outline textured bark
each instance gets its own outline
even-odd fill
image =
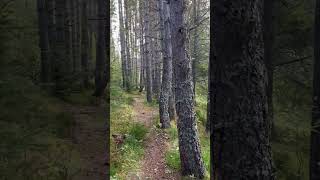
[[[72,16],[71,11],[72,5],[70,0],[66,1],[65,19],[65,40],[66,44],[65,45],[66,51],[67,71],[66,77],[68,80],[68,82],[70,82],[71,76],[73,69],[73,64],[72,57],[73,59],[72,42],[72,37],[71,20]]]
[[[238,179],[255,180],[271,180],[275,179],[271,155],[270,138],[270,130],[267,115],[267,91],[266,87],[267,79],[267,68],[264,60],[263,23],[263,0],[257,0],[248,1],[246,0],[234,1],[216,0],[213,6],[212,25],[213,46],[211,50],[215,53],[211,56],[210,63],[210,111],[211,131],[212,161],[213,173],[212,178],[218,180],[234,180]]]
[[[65,0],[55,0],[55,35],[56,35],[54,43],[54,61],[53,59],[54,66],[53,70],[55,83],[55,93],[60,96],[64,96],[67,92],[66,92],[68,85],[67,81],[65,76],[67,71],[67,61],[65,47],[66,42],[65,35],[65,16],[66,4]]]
[[[49,45],[48,30],[49,32],[48,25],[48,12],[46,6],[45,0],[37,0],[38,16],[39,37],[39,45],[41,53],[41,82],[44,83],[49,83],[50,81],[50,60]]]
[[[169,97],[169,116],[171,121],[174,120],[175,120],[176,116],[175,100],[174,91],[174,81],[172,76],[172,83],[170,92]]]
[[[160,19],[159,14],[159,9],[160,9],[158,1],[150,1],[149,9],[152,9],[150,10],[150,14],[149,16],[151,20],[150,23],[151,26],[150,30],[152,39],[151,47],[152,63],[152,74],[153,72],[152,84],[153,94],[157,101],[159,101],[159,97],[161,88],[161,50],[161,41],[159,41],[160,37],[159,24]]]
[[[172,58],[174,63],[175,91],[176,104],[178,119],[177,123],[179,139],[179,147],[181,163],[181,171],[183,175],[195,175],[198,179],[202,179],[204,177],[205,169],[201,156],[200,146],[195,116],[193,87],[192,78],[191,62],[186,55],[186,29],[184,21],[184,13],[186,4],[184,0],[178,0],[174,1],[170,1],[171,24],[172,40]]]
[[[193,78],[194,92],[194,96],[196,93],[196,71],[198,59],[199,45],[199,36],[198,27],[196,27],[193,31],[193,41],[192,58],[192,74]],[[197,2],[201,0],[193,0],[193,25],[195,25],[195,26],[199,24],[199,19],[198,15],[200,2]]]
[[[126,54],[126,64],[127,70],[126,68],[127,80],[127,90],[130,91],[132,87],[132,61],[130,47],[130,29],[131,29],[129,25],[130,18],[131,14],[129,11],[128,5],[128,1],[124,0],[125,16],[126,17],[124,23],[125,21],[125,36]]]
[[[139,39],[140,47],[140,87],[139,92],[142,92],[144,88],[145,80],[144,76],[145,68],[144,63],[145,59],[144,42],[144,31],[143,12],[143,2],[140,0],[139,1],[139,18],[140,40]]]
[[[138,19],[138,5],[136,4],[134,11],[135,11],[134,16],[133,28],[134,30],[134,45],[133,49],[134,47],[135,57],[135,74],[134,78],[135,76],[134,82],[135,80],[135,85],[136,89],[140,88],[137,86],[139,86],[138,81],[139,77],[138,62],[138,55],[139,57],[137,42],[138,44],[138,36],[139,32],[137,24],[139,20]]]
[[[88,26],[87,3],[88,2],[84,1],[82,3],[82,21],[81,25],[82,29],[82,39],[81,43],[82,43],[81,47],[82,47],[81,53],[82,53],[81,57],[82,71],[82,85],[86,88],[90,87],[89,86],[89,37]]]
[[[109,13],[107,13],[107,7],[109,7],[108,1],[106,0],[98,0],[98,19],[99,19],[98,23],[97,44],[96,60],[95,81],[95,91],[93,95],[97,97],[101,97],[103,94],[107,85],[108,85],[108,71],[110,67],[109,66],[110,48],[106,46],[109,45],[110,41],[110,26],[111,25],[107,24],[107,21],[110,17]]]
[[[146,75],[146,84],[147,96],[147,100],[148,102],[152,102],[152,78],[151,59],[151,50],[150,44],[151,46],[150,29],[150,24],[151,24],[149,20],[149,13],[147,7],[148,9],[150,1],[145,1],[144,10],[145,14],[144,18],[145,28],[145,41],[146,39],[145,46],[145,53]]]
[[[75,6],[76,12],[76,17],[75,21],[76,25],[76,47],[77,51],[76,53],[75,70],[75,75],[78,77],[80,77],[81,69],[81,4],[80,0],[76,0],[76,8]],[[79,79],[81,78],[76,78]]]
[[[157,54],[157,44],[156,40],[152,39],[150,44],[151,58],[151,62],[152,80],[152,88],[153,96],[156,97],[157,102],[159,98],[159,91],[160,85],[158,84],[160,79],[158,78],[160,78],[158,74],[158,65],[159,67],[158,58],[159,58]],[[151,37],[155,37],[157,36],[155,32],[155,30],[151,30]],[[154,22],[155,22],[155,20],[151,21]]]
[[[71,11],[71,30],[72,34],[71,32],[72,46],[72,59],[73,69],[72,67],[73,73],[75,73],[76,65],[77,54],[78,50],[77,52],[76,37],[77,32],[76,25],[76,13],[75,9],[76,4],[75,1],[77,0],[70,0],[70,3],[72,8],[70,9]]]
[[[119,13],[120,37],[121,54],[122,70],[123,84],[123,88],[125,88],[126,90],[128,82],[127,81],[127,68],[126,63],[127,65],[126,54],[125,36],[124,31],[125,30],[124,28],[123,15],[122,0],[118,0]]]
[[[167,0],[159,0],[160,14],[161,36],[163,60],[163,68],[161,89],[160,96],[159,106],[160,116],[160,123],[162,124],[162,128],[170,128],[170,124],[169,105],[170,91],[172,91],[172,48],[171,39],[170,18],[170,12],[169,5]]]
[[[319,127],[320,119],[320,32],[319,34],[320,28],[320,0],[316,0],[315,19],[315,25],[314,30],[315,28],[314,49],[314,63],[313,86],[313,101],[312,118],[312,122],[311,127],[312,125],[311,136],[311,145],[310,150],[311,148],[310,157],[310,180],[319,180],[320,178],[320,165],[319,167],[320,159],[320,148],[319,150],[320,144],[320,125]]]
[[[154,48],[155,52],[154,62],[155,60],[154,69],[155,76],[154,81],[155,81],[154,86],[154,93],[157,98],[157,101],[159,101],[159,99],[161,88],[161,68],[162,70],[161,63],[161,44],[159,40],[156,40],[155,42],[155,46]],[[159,31],[158,29],[155,35],[158,39],[160,39],[160,35],[158,31]],[[157,20],[154,22],[159,22],[158,17]],[[158,10],[158,7],[157,8]]]
[[[56,36],[55,25],[55,0],[47,0],[46,6],[48,13],[48,32],[49,50],[49,65],[50,63],[49,72],[50,76],[49,77],[49,81],[52,82],[53,78],[54,53],[54,45]]]

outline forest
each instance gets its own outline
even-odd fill
[[[107,86],[109,83],[109,41],[110,37],[109,10],[110,3],[104,0],[94,1],[66,0],[0,0],[0,7],[0,98],[0,180],[37,180],[104,179],[108,177],[108,137],[109,95]]]
[[[320,180],[320,127],[320,0],[114,0],[0,0],[0,180],[100,180],[155,179],[274,180]]]

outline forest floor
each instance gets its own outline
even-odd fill
[[[72,141],[74,145],[75,149],[79,154],[80,162],[81,166],[80,170],[76,173],[72,179],[81,180],[98,180],[107,179],[107,170],[108,166],[106,156],[106,139],[107,135],[105,127],[106,110],[104,105],[97,106],[95,105],[82,105],[66,104],[65,110],[71,113],[73,117],[74,121],[74,125],[71,133],[72,135]]]
[[[150,179],[155,180],[159,179],[176,180],[180,179],[179,173],[173,172],[166,164],[165,158],[165,154],[168,149],[169,143],[169,139],[168,135],[165,131],[154,126],[156,118],[158,114],[158,108],[148,106],[144,104],[144,97],[139,96],[135,96],[133,104],[134,118],[136,122],[144,124],[149,130],[149,133],[146,138],[144,156],[140,163],[141,167],[140,172],[138,172],[138,177],[145,179]],[[133,175],[130,179],[135,179]]]

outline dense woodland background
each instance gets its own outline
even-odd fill
[[[89,160],[84,156],[99,156],[103,162],[107,158],[97,148],[95,155],[87,154],[89,150],[83,147],[95,147],[89,142],[85,142],[88,135],[82,129],[92,131],[99,131],[86,127],[78,120],[85,119],[91,121],[91,126],[95,123],[105,130],[100,130],[104,137],[108,134],[104,125],[106,121],[108,93],[104,95],[108,77],[109,47],[109,33],[107,23],[109,13],[107,1],[49,0],[5,0],[0,2],[0,52],[0,105],[1,109],[0,118],[0,136],[1,140],[0,147],[0,179],[82,179],[83,177],[96,179],[97,175],[101,178],[100,173],[106,177],[107,167],[97,162],[98,166],[104,166],[102,172],[94,166],[88,167]],[[100,140],[95,135],[91,134],[95,139],[95,143],[104,146],[107,138]],[[93,168],[96,175],[92,176]],[[97,110],[103,107],[103,112]],[[108,148],[102,150],[107,152]]]
[[[74,119],[71,112],[65,110],[65,104],[80,105],[96,104],[98,100],[92,95],[97,86],[95,85],[97,57],[106,55],[106,61],[110,49],[111,99],[111,131],[126,134],[135,134],[135,138],[125,142],[125,148],[121,150],[114,148],[115,144],[111,141],[111,176],[125,177],[127,171],[132,169],[143,155],[143,144],[137,142],[146,135],[146,128],[131,124],[132,116],[131,112],[132,94],[138,93],[141,87],[141,60],[139,39],[141,32],[139,27],[141,10],[137,9],[142,1],[125,1],[127,5],[124,11],[129,18],[126,23],[132,28],[123,30],[124,36],[132,37],[130,43],[131,74],[123,75],[121,56],[119,53],[120,35],[113,35],[119,31],[114,28],[119,22],[116,15],[118,1],[112,1],[110,12],[112,16],[111,29],[110,48],[105,44],[100,47],[102,54],[98,55],[97,41],[104,38],[99,38],[99,32],[107,39],[109,33],[99,24],[105,16],[106,8],[99,17],[97,1],[78,1],[72,6],[67,2],[68,11],[62,12],[72,23],[60,24],[60,33],[70,33],[70,43],[51,46],[59,49],[58,56],[66,61],[57,61],[62,64],[48,63],[61,68],[51,73],[53,81],[48,81],[44,73],[46,50],[41,41],[41,23],[38,17],[41,10],[36,4],[44,1],[28,0],[18,1],[8,0],[0,2],[0,127],[7,127],[0,129],[0,177],[4,179],[71,179],[81,168],[79,155],[72,141],[72,127],[74,127]],[[299,0],[282,0],[273,2],[272,15],[272,52],[272,63],[268,66],[273,75],[272,92],[273,121],[271,137],[272,153],[277,179],[309,179],[310,132],[313,84],[313,58],[315,1]],[[203,159],[207,172],[210,168],[209,139],[205,129],[207,125],[207,110],[209,43],[209,4],[207,0],[188,1],[185,20],[190,30],[188,37],[187,50],[193,66],[195,90],[196,114]],[[173,145],[165,161],[173,170],[180,171],[177,131],[174,123],[168,131]],[[157,96],[160,92],[162,65],[161,58],[154,58],[152,75],[154,91],[151,95],[154,103],[145,105],[157,107]],[[157,50],[161,50],[161,43],[157,40],[160,33],[151,27],[149,40],[154,47],[153,56],[160,56]],[[155,11],[149,9],[150,27],[157,26],[157,21],[150,18],[158,18]],[[124,86],[123,79],[130,77],[132,81]],[[104,65],[98,64],[102,71],[109,70]],[[157,1],[149,1],[156,6]],[[67,52],[65,50],[72,50],[72,55]],[[87,11],[83,10],[87,3]]]

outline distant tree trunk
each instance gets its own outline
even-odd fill
[[[65,33],[65,19],[66,1],[64,0],[55,0],[55,28],[56,32],[55,34],[56,36],[54,44],[54,69],[53,69],[55,84],[55,93],[60,96],[64,96],[68,92],[66,92],[68,84],[65,77],[66,76],[67,68],[67,62],[65,46],[66,42]]]
[[[82,66],[82,83],[85,88],[88,88],[89,86],[89,54],[88,56],[89,50],[89,41],[88,22],[87,7],[87,3],[88,2],[84,1],[82,3],[82,21],[81,25],[82,29],[82,42],[81,40],[82,46],[81,44],[82,50],[81,49],[82,54],[81,58]]]
[[[139,92],[142,92],[144,88],[145,81],[144,76],[145,69],[144,64],[145,60],[144,55],[145,55],[144,44],[144,32],[143,11],[143,2],[140,0],[139,3],[139,19],[140,37],[140,87]]]
[[[163,64],[162,83],[161,88],[159,105],[160,115],[160,121],[162,125],[162,128],[169,128],[170,126],[169,104],[170,95],[170,91],[172,91],[172,48],[171,39],[170,18],[170,12],[169,5],[167,0],[159,0],[160,14],[161,36],[163,59]]]
[[[125,41],[126,47],[127,69],[127,90],[130,91],[132,87],[132,62],[130,48],[130,28],[129,24],[131,13],[129,12],[128,5],[128,1],[124,0],[125,16],[126,17],[124,23],[125,21]]]
[[[248,0],[234,1],[216,0],[213,7],[212,24],[213,49],[214,53],[210,60],[210,107],[211,137],[212,155],[213,179],[219,180],[242,179],[254,180],[259,179],[274,180],[275,178],[271,154],[270,137],[269,138],[270,130],[267,115],[267,68],[264,59],[263,24],[263,0],[258,0],[246,1]]]
[[[80,77],[81,69],[81,0],[76,0],[76,29],[77,27],[76,34],[76,47],[77,51],[76,58],[76,65],[75,74],[77,78],[76,78],[78,82],[76,83],[80,83],[82,81],[79,81],[81,76]]]
[[[144,10],[145,14],[144,18],[146,19],[144,20],[145,26],[145,37],[146,41],[145,46],[145,52],[146,56],[145,60],[146,68],[146,84],[147,96],[147,100],[149,103],[152,102],[152,80],[151,61],[151,50],[150,25],[148,8],[150,3],[149,1],[145,1]]]
[[[204,177],[205,169],[204,164],[202,160],[200,147],[199,138],[196,126],[196,122],[194,104],[194,98],[192,78],[191,62],[186,55],[186,29],[184,21],[184,13],[186,5],[184,0],[178,0],[174,1],[170,1],[171,24],[172,40],[172,58],[174,63],[175,91],[176,104],[178,119],[177,123],[179,139],[179,147],[181,163],[181,171],[183,175],[195,175],[198,179],[202,179]]]
[[[66,52],[67,70],[66,75],[65,75],[68,82],[71,82],[71,78],[73,66],[73,62],[72,60],[73,56],[72,47],[72,40],[71,21],[72,17],[71,10],[72,6],[71,1],[66,1],[65,19],[65,37],[66,47],[65,45]]]
[[[39,37],[39,45],[41,52],[41,82],[45,84],[50,82],[50,59],[49,46],[49,42],[48,31],[49,33],[48,24],[48,12],[46,6],[45,0],[37,0],[38,16]]]
[[[314,63],[313,86],[313,107],[312,111],[311,136],[311,142],[310,140],[311,145],[310,150],[311,148],[310,159],[310,180],[319,180],[320,178],[320,165],[319,167],[320,159],[320,125],[319,127],[320,121],[320,0],[316,0],[315,19],[314,31],[315,33],[314,42]]]
[[[156,51],[157,51],[156,49],[157,43],[156,45],[156,40],[155,40],[152,38],[150,45],[151,57],[151,62],[152,80],[152,88],[153,96],[156,97],[157,102],[158,100],[159,91],[158,82],[157,71],[158,65],[157,60],[158,62]],[[150,36],[153,37],[156,37],[156,34],[154,30],[151,30],[151,32]],[[153,22],[155,22],[154,19]],[[153,24],[152,22],[151,25]]]
[[[106,23],[107,21],[110,17],[109,13],[107,13],[107,8],[109,1],[105,0],[98,0],[98,19],[99,19],[98,23],[97,46],[97,50],[95,77],[95,89],[94,96],[99,97],[101,97],[104,93],[105,89],[108,84],[108,75],[109,65],[108,60],[109,62],[110,48],[106,46],[109,45],[110,37],[110,28],[109,24]]]
[[[151,27],[150,30],[150,34],[152,41],[151,45],[152,65],[152,72],[153,76],[152,81],[152,88],[153,94],[156,98],[157,101],[159,101],[159,97],[161,86],[161,60],[160,62],[161,56],[161,45],[159,40],[160,38],[159,29],[159,23],[160,19],[159,14],[159,3],[156,2],[158,1],[150,1],[149,7],[150,11],[150,23]]]
[[[138,44],[138,36],[139,32],[137,24],[139,20],[138,19],[138,10],[137,3],[135,7],[134,11],[135,9],[134,20],[134,35],[135,33],[134,41],[135,57],[135,81],[136,89],[140,88],[138,87],[138,75],[139,74],[138,67],[138,55],[139,57],[137,42]]]
[[[161,88],[161,55],[161,45],[159,40],[156,40],[155,43],[155,71],[154,69],[155,77],[155,82],[154,84],[155,94],[157,98],[157,101],[159,101],[159,99]],[[158,39],[160,39],[160,35],[157,31],[155,35]],[[158,20],[154,22],[159,22],[159,20]],[[158,6],[157,9],[159,9]]]
[[[124,30],[125,32],[123,18],[123,13],[122,0],[118,0],[119,16],[120,34],[120,39],[121,53],[122,71],[123,84],[123,88],[126,89],[128,84],[127,73],[127,63],[126,52],[125,37]]]
[[[144,65],[144,59],[142,55],[141,57],[140,64],[141,62],[140,67],[140,83],[139,92],[142,92],[144,88],[145,81],[144,78],[145,80],[144,75],[144,71],[145,73],[144,68],[145,70]]]
[[[174,80],[172,76],[172,83],[170,92],[169,97],[169,116],[171,121],[174,120],[175,120],[176,114],[175,102],[174,89]]]
[[[52,84],[53,79],[54,61],[54,47],[56,35],[55,26],[55,0],[47,0],[45,4],[46,4],[46,8],[48,12],[48,32],[49,50],[49,61],[48,61],[50,66],[48,70],[49,72],[49,82],[51,82]]]
[[[77,32],[76,23],[76,3],[75,1],[77,0],[70,0],[71,8],[71,29],[72,49],[72,62],[73,66],[72,70],[73,74],[75,73],[76,69],[77,50],[76,37]]]
[[[198,27],[197,27],[192,31],[194,31],[193,36],[194,36],[193,39],[192,59],[192,73],[194,89],[194,96],[196,93],[196,71],[198,58],[199,44],[199,38]],[[199,8],[200,0],[193,0],[193,25],[196,26],[198,25],[199,18],[198,17]]]

